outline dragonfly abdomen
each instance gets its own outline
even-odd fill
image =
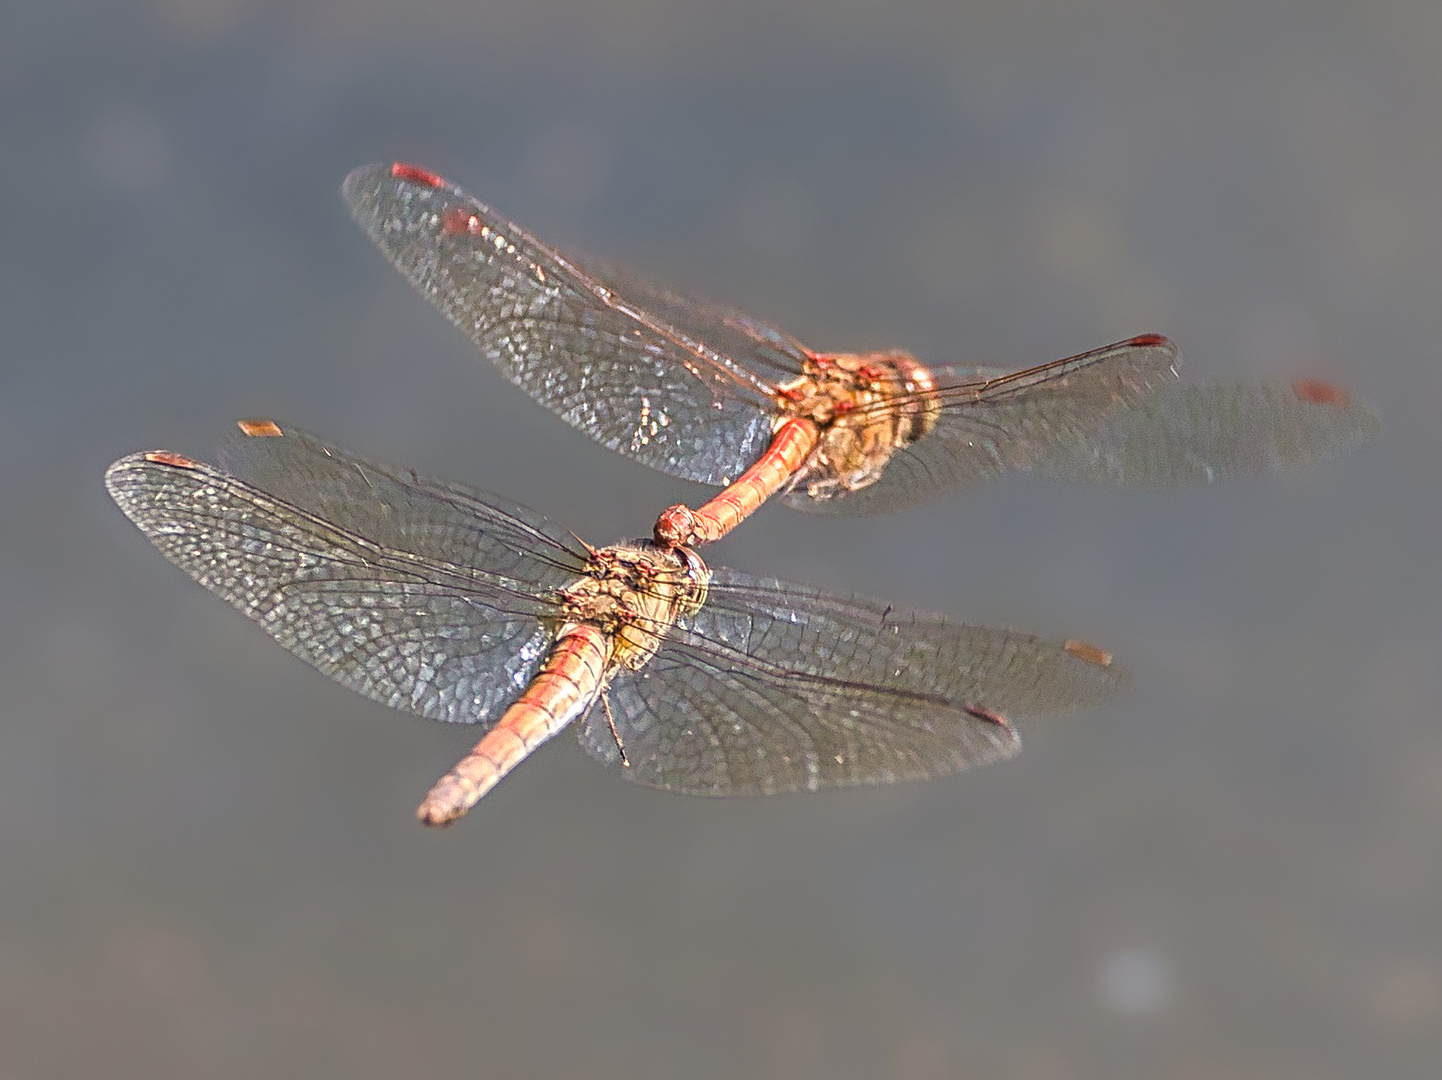
[[[614,638],[595,626],[583,624],[565,626],[526,691],[507,709],[498,722],[455,767],[433,786],[417,810],[417,817],[426,825],[446,825],[464,815],[473,805],[533,751],[586,711],[603,689],[614,652]]]

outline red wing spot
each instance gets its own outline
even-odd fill
[[[244,419],[237,421],[237,426],[243,434],[253,437],[281,437],[283,433],[281,428],[273,421],[266,419]]]
[[[1346,390],[1335,384],[1319,380],[1300,380],[1292,383],[1292,390],[1299,400],[1314,404],[1335,406],[1343,409],[1350,404],[1350,396]]]
[[[415,183],[432,188],[440,188],[447,182],[441,177],[434,173],[414,165],[396,161],[391,167],[391,173],[394,178]]]
[[[1171,346],[1172,342],[1166,336],[1159,334],[1146,334],[1137,336],[1125,343],[1132,346],[1154,348]]]
[[[981,706],[965,704],[961,707],[967,714],[977,719],[994,724],[1006,730],[1011,730],[1012,726],[1006,717],[999,712]]]
[[[448,207],[442,213],[440,218],[442,231],[446,234],[457,235],[477,231],[477,218],[464,207]]]
[[[1113,655],[1081,639],[1069,639],[1064,642],[1063,647],[1065,651],[1085,662],[1104,668],[1110,667],[1113,660]]]
[[[194,461],[179,454],[167,451],[147,452],[143,457],[148,462],[186,469],[193,469],[198,468],[198,464]]]

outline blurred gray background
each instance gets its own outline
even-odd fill
[[[0,634],[0,1078],[147,1077],[932,1078],[1241,1080],[1435,1076],[1442,1053],[1442,591],[1436,566],[1442,438],[1442,9],[1434,3],[875,3],[527,0],[161,0],[124,4],[58,0],[0,5]],[[713,561],[1039,632],[1083,635],[1114,650],[1138,677],[1122,705],[1033,730],[1021,759],[942,783],[754,801],[694,801],[637,788],[593,765],[566,736],[536,755],[454,830],[423,831],[412,807],[474,735],[391,713],[328,683],[164,562],[105,497],[101,471],[123,452],[164,447],[204,458],[236,416],[278,415],[348,447],[516,497],[600,543],[645,531],[661,506],[703,493],[597,448],[516,392],[395,274],[346,217],[336,188],[355,164],[408,158],[448,175],[543,236],[749,308],[820,348],[907,347],[928,361],[1030,365],[1148,330],[1176,337],[1192,376],[1322,374],[1377,403],[1386,433],[1373,447],[1295,475],[1168,495],[1077,489],[1020,478],[890,519],[830,520],[770,508],[707,556]]]

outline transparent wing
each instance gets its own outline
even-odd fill
[[[498,579],[510,576],[532,585],[574,580],[586,563],[585,547],[568,531],[530,509],[497,496],[356,455],[299,430],[267,420],[243,421],[219,449],[220,466],[227,472],[278,499],[378,545],[443,564],[480,569]]]
[[[1109,421],[1138,407],[1176,383],[1178,358],[1174,343],[1158,335],[1146,335],[1020,372],[1009,373],[953,367],[932,370],[941,411],[933,430],[892,456],[878,482],[840,497],[813,500],[801,485],[782,496],[791,507],[818,512],[861,514],[879,513],[916,505],[948,492],[960,491],[1011,470],[1032,468],[1042,458],[1059,461],[1088,455],[1097,442],[1105,438]]]
[[[592,281],[600,283],[625,300],[629,307],[645,312],[650,320],[678,332],[684,339],[705,344],[717,356],[733,360],[769,387],[779,381],[787,381],[801,374],[808,352],[804,345],[785,331],[744,312],[692,294],[680,293],[660,286],[627,269],[588,256],[572,254],[565,258]],[[774,411],[774,398],[768,394],[767,407]]]
[[[581,555],[472,492],[417,480],[409,484],[392,476],[374,503],[346,502],[341,493],[356,459],[329,458],[316,442],[289,433],[283,438],[254,440],[273,449],[260,451],[257,470],[279,488],[303,489],[307,475],[286,469],[308,463],[323,492],[312,499],[348,522],[341,525],[210,466],[164,452],[127,456],[109,467],[106,486],[119,506],[169,560],[251,618],[287,649],[347,687],[395,708],[438,720],[475,724],[491,720],[528,684],[554,635],[555,606],[549,595],[577,577]]]
[[[725,309],[669,293],[600,264],[564,256],[454,185],[411,167],[372,165],[354,170],[343,183],[342,194],[353,216],[398,269],[516,384],[560,417],[608,447],[670,474],[714,485],[727,483],[768,446],[774,407],[771,387],[756,372],[781,364],[799,370],[798,344],[777,330]]]
[[[1326,384],[1304,382],[1288,385],[1237,381],[1175,386],[1112,416],[1081,445],[1056,446],[1036,459],[1031,470],[1042,476],[1076,482],[1116,484],[1145,488],[1177,488],[1304,465],[1377,436],[1381,422],[1368,405],[1351,402],[1343,392]]]
[[[1018,632],[965,626],[935,616],[898,612],[876,601],[835,596],[816,590],[718,569],[701,612],[680,621],[648,666],[615,677],[609,695],[614,721],[631,767],[622,772],[628,779],[666,789],[708,795],[772,793],[940,776],[1012,755],[1021,745],[1009,718],[1091,707],[1113,698],[1128,685],[1128,675],[1093,647],[1045,640]],[[604,713],[594,708],[578,734],[589,754],[609,763],[619,759]]]

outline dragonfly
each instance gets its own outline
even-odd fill
[[[105,484],[118,506],[167,559],[250,618],[286,649],[341,684],[390,707],[427,718],[477,726],[484,733],[469,753],[431,789],[416,813],[426,825],[454,822],[541,744],[574,722],[585,751],[637,783],[696,795],[768,794],[941,776],[1011,756],[1020,749],[1017,718],[1094,707],[1118,697],[1130,679],[1109,653],[1081,639],[1051,640],[1016,631],[972,626],[870,600],[706,566],[694,551],[644,540],[596,548],[540,515],[495,496],[357,456],[270,420],[247,420],[221,449],[217,467],[168,450],[132,454],[109,466]]]
[[[1024,370],[925,365],[906,352],[834,353],[814,351],[780,328],[723,305],[661,288],[626,270],[554,248],[437,174],[407,163],[358,167],[345,180],[341,193],[352,215],[397,269],[517,385],[567,422],[613,450],[675,476],[726,489],[696,510],[677,504],[660,514],[652,537],[662,545],[691,547],[718,540],[774,495],[793,507],[820,512],[875,513],[908,507],[1011,471],[1081,482],[1170,489],[1307,463],[1378,432],[1376,414],[1330,381],[1180,383],[1177,347],[1163,335],[1149,334]]]

